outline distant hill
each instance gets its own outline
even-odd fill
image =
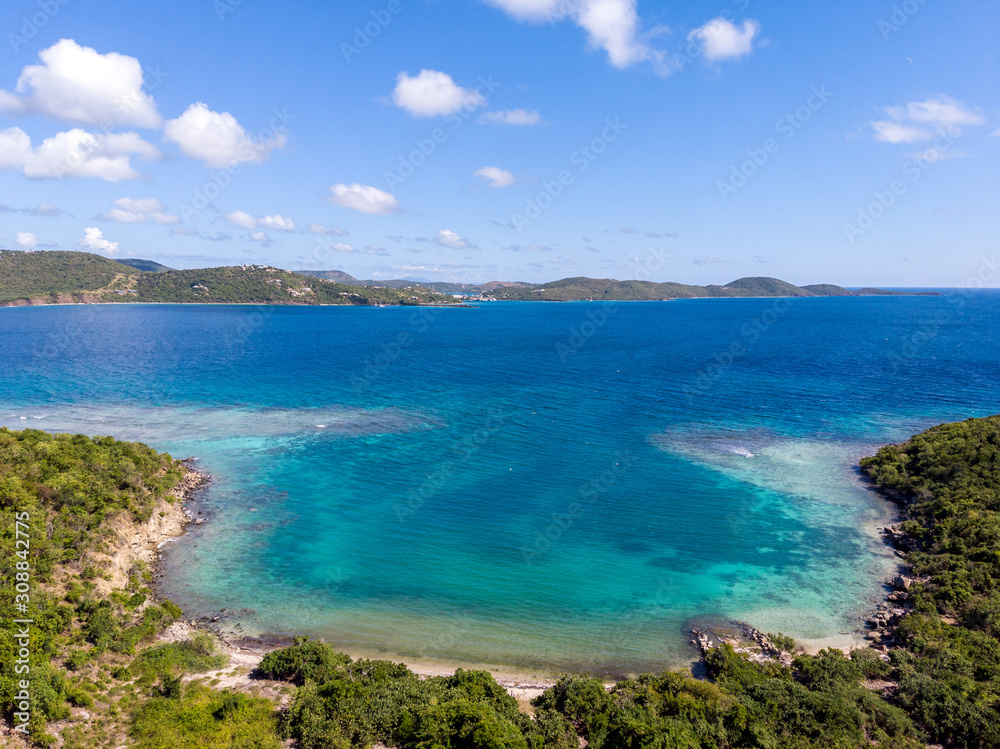
[[[763,277],[750,277],[738,279],[724,286],[715,285],[701,286],[628,280],[598,279],[574,277],[535,286],[498,288],[486,295],[497,300],[574,301],[591,300],[640,301],[699,298],[854,296],[868,295],[880,291],[870,289],[854,292],[838,286],[828,284],[799,287],[779,279]],[[907,292],[880,292],[885,294],[901,294]],[[913,292],[919,296],[927,292]]]
[[[120,259],[115,262],[129,266],[138,270],[149,272],[161,272],[168,271],[173,269],[169,267],[153,261],[141,259]]]
[[[394,289],[423,288],[444,294],[461,294],[474,296],[504,286],[533,287],[536,285],[523,282],[506,282],[496,281],[479,284],[456,283],[450,282],[429,282],[410,279],[381,279],[359,280],[342,271],[336,270],[315,271],[311,270],[295,270],[294,273],[332,280],[351,285],[366,287],[377,287]]]
[[[360,305],[407,305],[454,302],[451,298],[420,288],[404,290],[364,288],[296,274],[273,267],[255,265],[189,270],[145,271],[92,254],[77,252],[29,252],[0,250],[0,304],[13,305],[67,303],[139,302],[158,303],[299,304]]]
[[[293,270],[292,272],[299,274],[318,278],[355,286],[360,286],[365,284],[349,274],[339,270],[322,270],[318,271],[306,270]]]
[[[810,292],[814,295],[819,296],[829,296],[833,297],[848,296],[854,296],[855,293],[842,287],[830,284],[818,284],[814,285],[807,285],[800,288]]]
[[[0,305],[121,302],[178,303],[401,305],[451,303],[455,294],[500,301],[644,301],[700,298],[900,295],[909,293],[868,288],[854,291],[827,284],[799,287],[776,278],[756,277],[740,278],[726,285],[697,286],[671,283],[574,277],[543,284],[495,281],[482,284],[436,282],[424,283],[406,279],[361,281],[339,270],[291,272],[268,266],[254,265],[175,271],[155,262],[138,259],[116,261],[89,253],[61,251],[20,251],[0,250]],[[923,296],[937,292],[912,292]]]

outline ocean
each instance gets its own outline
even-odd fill
[[[223,631],[251,636],[321,636],[347,652],[431,664],[480,664],[519,673],[582,672],[613,675],[674,667],[692,659],[690,626],[735,620],[815,644],[838,644],[854,636],[897,562],[877,536],[893,509],[865,486],[856,468],[858,458],[937,423],[1000,413],[1000,292],[979,291],[920,297],[689,300],[657,303],[492,303],[453,309],[118,305],[0,309],[0,425],[104,435],[142,441],[177,458],[193,457],[215,480],[192,506],[209,520],[165,547],[161,591],[183,607],[188,618],[219,616]]]

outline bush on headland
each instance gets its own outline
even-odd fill
[[[46,726],[84,708],[92,718],[62,731],[65,748],[96,747],[276,749],[288,738],[304,749],[343,749],[381,744],[402,749],[611,749],[841,749],[866,748],[915,749],[930,741],[958,749],[1000,748],[1000,480],[1000,416],[930,429],[902,445],[887,447],[861,465],[874,483],[901,503],[906,520],[894,538],[904,540],[914,581],[895,597],[907,609],[881,653],[873,649],[796,656],[790,668],[774,661],[752,660],[725,644],[704,656],[711,681],[698,681],[686,673],[645,674],[609,687],[594,677],[566,676],[534,701],[530,717],[486,671],[458,671],[453,676],[422,679],[400,663],[352,659],[324,643],[301,638],[263,658],[258,675],[285,682],[291,701],[281,713],[270,700],[185,681],[180,677],[219,669],[225,662],[210,637],[149,646],[156,634],[182,614],[171,602],[151,603],[148,570],[134,569],[126,588],[102,597],[93,581],[104,572],[80,561],[106,542],[106,521],[121,513],[142,521],[181,477],[177,463],[143,446],[113,440],[0,430],[0,565],[6,581],[16,579],[14,512],[30,513],[31,568],[38,582],[32,593],[32,739],[38,746],[53,743]],[[12,670],[17,646],[11,629],[0,630],[0,696],[8,723],[18,682]],[[13,610],[13,586],[3,586],[0,603]],[[787,637],[768,636],[782,651],[794,649]]]

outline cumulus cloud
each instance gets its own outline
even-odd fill
[[[30,211],[33,215],[39,216],[52,217],[60,215],[61,211],[56,205],[49,203],[39,203],[35,208]]]
[[[50,178],[93,177],[113,182],[139,178],[141,174],[132,167],[130,157],[136,155],[148,160],[159,158],[159,150],[133,132],[119,133],[92,133],[77,128],[56,134],[34,148],[28,135],[19,128],[15,127],[0,131],[0,169],[20,169],[28,178]]]
[[[78,246],[82,249],[109,255],[116,255],[119,250],[119,242],[111,242],[105,238],[102,231],[96,227],[92,227],[84,229],[84,236]]]
[[[251,230],[256,229],[258,225],[257,219],[246,212],[240,211],[235,211],[223,216],[224,220],[236,227]]]
[[[398,200],[392,195],[372,186],[367,186],[355,183],[349,185],[340,183],[331,187],[332,194],[329,200],[333,204],[363,213],[377,215],[398,214],[401,210]]]
[[[470,247],[470,243],[451,230],[444,229],[439,231],[437,237],[433,240],[435,244],[444,247],[458,249],[466,248]]]
[[[541,119],[538,110],[533,110],[515,109],[513,110],[508,110],[484,113],[480,119],[481,122],[491,124],[502,124],[516,126],[533,126],[539,124]]]
[[[655,60],[657,56],[639,37],[639,23],[636,0],[486,0],[491,4],[503,10],[516,19],[531,22],[553,22],[566,19],[570,20],[586,31],[591,46],[605,50],[612,65],[623,68],[642,60]]]
[[[166,225],[179,223],[179,217],[167,213],[161,202],[154,198],[138,199],[122,198],[114,201],[113,208],[95,218],[102,220],[114,221],[122,223],[146,223],[150,221],[157,224]]]
[[[277,215],[272,216],[265,216],[258,219],[258,223],[263,228],[288,232],[294,232],[296,229],[296,225],[293,220]]]
[[[876,140],[893,144],[908,143],[931,140],[938,131],[954,136],[960,135],[964,126],[980,126],[986,124],[986,119],[951,97],[943,96],[908,103],[902,106],[884,108],[889,119],[870,122]]]
[[[335,226],[327,226],[314,223],[309,226],[310,233],[327,236],[343,236],[350,233]]]
[[[485,180],[488,186],[492,188],[504,188],[512,186],[516,182],[516,177],[512,172],[493,166],[486,166],[474,171],[474,176],[480,177]]]
[[[164,135],[166,140],[177,144],[185,155],[202,161],[209,167],[224,168],[244,163],[260,163],[268,159],[272,150],[283,147],[286,141],[284,134],[279,133],[269,140],[261,141],[254,140],[229,112],[220,113],[209,109],[205,103],[197,102],[189,107],[180,117],[167,121],[164,127]]]
[[[253,241],[255,241],[265,246],[271,244],[271,238],[265,232],[261,231],[256,231],[251,234],[250,237]]]
[[[143,74],[138,59],[116,53],[101,54],[91,48],[81,46],[71,39],[63,39],[38,54],[42,64],[25,66],[12,93],[0,89],[0,111],[9,114],[41,114],[58,120],[107,128],[117,125],[130,125],[146,128],[158,128],[162,122],[153,98],[142,90]]]
[[[19,232],[16,237],[16,244],[20,247],[26,249],[34,249],[38,246],[39,242],[37,235],[30,232]]]
[[[910,143],[932,139],[933,135],[929,130],[891,121],[877,121],[870,124],[877,140],[893,144],[904,143]]]
[[[397,83],[393,96],[394,104],[416,117],[435,117],[452,115],[463,109],[471,112],[485,104],[486,100],[478,90],[462,88],[456,84],[449,74],[438,71],[423,69],[417,76],[411,77],[404,71],[397,76]]]
[[[364,251],[366,255],[388,256],[389,252],[385,249],[375,244],[371,244],[364,247]]]
[[[754,20],[745,20],[741,29],[726,19],[720,17],[712,20],[703,26],[690,32],[688,39],[692,41],[699,41],[702,46],[702,53],[707,60],[716,61],[741,58],[752,51],[753,39],[760,31],[760,24]]]

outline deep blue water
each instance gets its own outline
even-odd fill
[[[325,637],[351,652],[527,668],[618,672],[673,665],[689,655],[684,628],[692,621],[730,617],[813,641],[850,634],[893,563],[873,531],[890,509],[860,483],[854,467],[859,457],[935,423],[1000,412],[1000,293],[980,292],[931,298],[697,300],[665,303],[491,304],[472,309],[264,308],[229,306],[103,306],[0,309],[0,424],[140,439],[177,457],[196,456],[216,480],[198,505],[211,519],[168,548],[166,592],[193,616],[229,611],[222,624],[249,633],[306,633]]]

